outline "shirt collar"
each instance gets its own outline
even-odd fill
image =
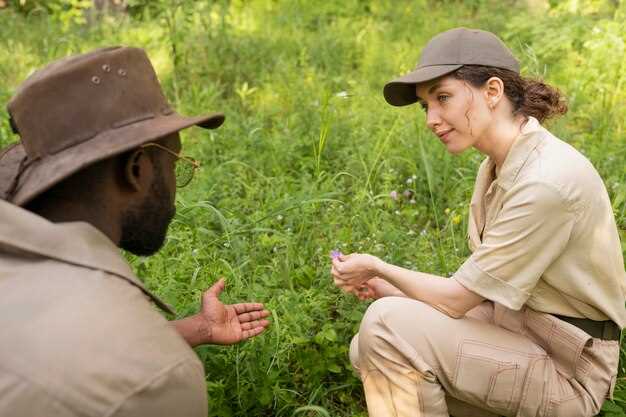
[[[536,118],[529,116],[527,121],[522,128],[520,135],[514,141],[507,155],[503,164],[498,173],[496,180],[499,186],[505,189],[509,189],[514,183],[520,170],[526,162],[532,152],[540,143],[542,135],[539,133],[545,131]],[[489,165],[493,165],[493,161],[489,161]]]
[[[126,280],[140,289],[162,309],[171,314],[175,314],[172,308],[144,287],[142,282],[135,276],[127,262],[122,256],[118,247],[105,235],[90,224],[83,222],[53,223],[33,213],[0,199],[0,249],[4,248],[14,251],[24,252],[96,270],[102,270]]]

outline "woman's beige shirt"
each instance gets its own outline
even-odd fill
[[[602,321],[610,319],[623,328],[626,324],[626,276],[619,237],[608,193],[598,173],[587,159],[570,145],[558,139],[540,125],[536,119],[530,118],[519,137],[515,140],[497,176],[494,162],[488,158],[480,166],[470,207],[469,232],[470,247],[473,253],[453,277],[464,286],[484,297],[517,311],[524,305],[541,312]]]

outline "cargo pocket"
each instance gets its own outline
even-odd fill
[[[524,353],[511,351],[477,341],[465,341],[460,348],[457,359],[457,368],[455,374],[454,383],[456,392],[454,396],[461,400],[480,407],[486,406],[499,412],[506,413],[517,408],[516,404],[519,400],[523,376],[520,374],[521,362],[528,362],[529,358]]]

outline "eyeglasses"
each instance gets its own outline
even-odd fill
[[[176,158],[175,172],[176,182],[176,187],[181,188],[189,184],[193,178],[195,171],[200,167],[200,163],[193,158],[176,153],[164,146],[150,142],[141,146],[140,148],[155,147],[168,153]]]

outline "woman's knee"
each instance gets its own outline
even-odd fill
[[[429,327],[420,324],[426,315],[422,313],[429,307],[422,302],[402,297],[384,297],[373,302],[368,308],[361,322],[358,338],[358,354],[360,358],[378,348],[388,349],[393,342],[391,339],[397,337],[398,331],[401,327],[405,327],[406,320],[410,320],[412,332],[419,332],[420,330]]]
[[[349,355],[350,361],[353,368],[358,375],[360,374],[359,357],[358,342],[359,344],[359,332],[352,339],[350,344]]]

